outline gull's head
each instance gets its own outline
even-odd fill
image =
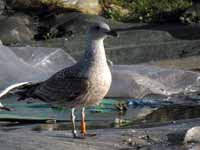
[[[98,40],[99,39],[104,39],[109,36],[118,36],[118,35],[115,31],[111,30],[109,26],[105,23],[101,22],[99,22],[94,24],[89,28],[88,33],[90,35],[87,35],[91,37],[90,38]]]

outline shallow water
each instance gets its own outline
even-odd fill
[[[127,100],[123,99],[119,100],[109,99],[104,99],[99,106],[95,107],[90,107],[86,109],[87,118],[87,125],[89,129],[105,128],[109,128],[114,127],[114,128],[123,127],[127,127],[135,125],[154,123],[162,124],[162,123],[184,119],[195,118],[200,118],[200,105],[176,105],[170,102],[163,102],[151,100]],[[0,120],[5,122],[10,122],[21,125],[22,124],[43,123],[32,130],[62,130],[71,128],[70,117],[70,110],[61,108],[51,108],[48,104],[42,103],[37,103],[14,102],[11,100],[3,100],[4,104],[14,110],[10,112],[6,111],[0,111]],[[80,122],[80,110],[77,110],[76,113],[77,118],[77,122]],[[56,124],[55,122],[61,122]]]

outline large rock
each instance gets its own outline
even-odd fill
[[[74,7],[84,13],[91,14],[99,14],[101,10],[100,3],[99,5],[99,0],[83,0],[85,1],[81,0],[69,0],[67,1],[63,0],[64,2],[65,4],[66,2],[66,6],[68,5],[72,5],[72,8],[74,5]]]
[[[21,14],[17,14],[9,17],[5,16],[1,16],[0,19],[0,39],[3,43],[4,44],[12,44],[20,42],[27,42],[33,39],[34,35],[34,33],[32,25],[32,21],[30,17],[26,15]]]
[[[119,38],[110,38],[105,41],[106,52],[109,59],[110,59],[116,64],[130,64],[147,63],[151,63],[155,65],[173,68],[184,69],[200,69],[200,62],[197,60],[200,55],[200,28],[198,25],[188,26],[190,25],[176,24],[150,25],[140,24],[131,24],[121,23],[105,19],[101,17],[97,16],[85,15],[78,13],[70,13],[68,14],[61,14],[56,17],[52,30],[55,31],[56,28],[58,31],[61,26],[65,31],[67,33],[72,33],[70,38],[68,35],[66,38],[68,40],[58,39],[42,42],[32,43],[42,46],[62,47],[76,59],[79,59],[83,52],[85,48],[85,32],[87,28],[92,22],[97,21],[103,21],[108,23],[113,28],[120,28],[121,30]]]
[[[71,10],[74,10],[89,14],[98,14],[101,12],[101,8],[98,0],[58,0],[54,1],[44,0],[7,0],[7,5],[14,9],[21,9],[19,10],[26,9],[30,9],[28,10],[35,9],[39,9],[46,5],[52,8]]]
[[[21,10],[26,9],[38,8],[41,7],[41,3],[40,2],[42,1],[38,0],[6,0],[6,4],[8,8],[9,7],[13,9],[17,9]]]
[[[128,97],[141,98],[148,95],[154,94],[159,95],[170,96],[179,94],[182,95],[187,95],[191,93],[198,92],[200,91],[200,74],[195,72],[179,70],[171,69],[166,69],[148,65],[117,65],[112,67],[112,75],[113,79],[111,87],[107,97]]]
[[[180,69],[188,70],[199,71],[200,69],[200,55],[195,55],[197,56],[190,56],[182,58],[172,59],[174,58],[170,59],[155,61],[152,61],[147,64],[149,64],[161,67],[162,68]]]
[[[11,49],[16,55],[18,57],[28,64],[34,67],[35,68],[45,71],[46,73],[50,73],[50,74],[55,72],[66,67],[66,66],[70,66],[74,64],[76,61],[67,53],[63,50],[59,48],[55,49],[51,48],[37,47],[11,47]]]
[[[62,47],[76,59],[78,60],[81,56],[85,48],[85,32],[87,28],[92,22],[97,21],[103,21],[108,23],[113,28],[121,28],[120,37],[118,38],[111,38],[105,41],[106,52],[108,56],[108,58],[114,62],[114,64],[127,64],[150,63],[157,66],[174,68],[192,70],[190,69],[199,70],[200,68],[200,61],[198,61],[200,54],[200,29],[198,25],[189,26],[185,25],[177,24],[153,25],[135,24],[128,24],[116,22],[97,16],[90,15],[86,15],[79,13],[66,13],[57,15],[53,25],[52,32],[54,33],[61,28],[67,33],[72,33],[72,37],[67,37],[64,39],[52,39],[48,41],[42,42],[23,42],[29,40],[33,38],[33,33],[29,25],[25,24],[23,19],[18,22],[19,17],[10,17],[7,19],[3,18],[0,24],[2,27],[0,29],[1,32],[0,37],[4,43],[11,43],[20,42],[26,45],[27,43],[33,46],[50,47]],[[13,22],[17,22],[16,25],[6,25],[9,24],[13,24]]]
[[[195,126],[197,127],[194,127],[188,130],[185,136],[184,141],[186,143],[194,143],[192,142],[196,143],[200,143],[200,126]]]
[[[53,30],[61,28],[65,30],[64,31],[72,32],[73,36],[84,35],[88,27],[89,26],[93,23],[99,21],[97,22],[103,21],[101,22],[105,22],[109,24],[113,27],[119,27],[120,25],[122,26],[125,24],[123,23],[117,22],[106,19],[100,16],[92,15],[87,15],[80,13],[74,12],[72,13],[62,13],[58,15],[55,16],[55,18],[54,22],[52,26],[53,26],[52,30]],[[126,24],[126,27],[128,27],[128,24]]]
[[[28,81],[38,82],[46,79],[51,75],[59,70],[71,65],[75,63],[75,60],[61,49],[44,48],[38,47],[40,48],[26,47],[18,48],[1,46],[0,49],[1,54],[0,57],[0,66],[1,70],[0,75],[0,88],[1,90],[12,84],[17,82]]]
[[[191,24],[194,23],[198,23],[199,25],[200,21],[200,5],[199,1],[197,2],[196,2],[189,8],[185,11],[183,15],[180,19],[182,20],[182,22]]]

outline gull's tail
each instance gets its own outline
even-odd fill
[[[28,98],[32,97],[32,94],[36,87],[40,85],[41,83],[24,82],[23,82],[19,83],[18,83],[11,85],[5,89],[1,92],[0,93],[0,99],[10,95],[13,94],[18,96],[18,101],[27,99]],[[9,111],[10,109],[6,107],[4,107],[0,102],[0,109],[3,110],[7,110]]]

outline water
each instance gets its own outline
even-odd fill
[[[106,128],[110,128],[129,127],[135,125],[154,123],[162,123],[179,120],[183,119],[196,118],[200,117],[200,105],[176,105],[170,102],[163,102],[151,100],[128,100],[122,99],[118,100],[114,99],[104,99],[99,106],[95,107],[89,107],[86,109],[87,121],[87,125],[89,129]],[[11,103],[12,100],[4,100],[4,104],[14,110],[10,112],[4,111],[0,111],[0,120],[17,124],[22,124],[43,123],[32,130],[62,130],[71,128],[70,117],[70,110],[61,108],[51,108],[48,104],[42,103],[33,103],[17,102]],[[81,114],[80,110],[77,110],[76,113],[77,118],[77,122],[80,122],[81,118],[80,116]],[[55,124],[55,121],[60,123]]]

